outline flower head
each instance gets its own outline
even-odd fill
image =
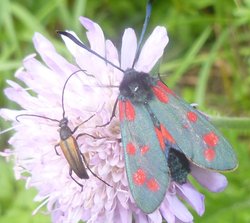
[[[192,222],[193,218],[191,214],[179,198],[185,200],[201,216],[204,211],[204,197],[188,182],[182,185],[172,182],[160,207],[154,212],[150,214],[143,213],[136,205],[130,193],[127,180],[123,156],[123,150],[120,140],[119,120],[115,117],[109,126],[102,128],[95,127],[106,123],[111,117],[114,103],[118,95],[118,88],[109,86],[118,86],[122,79],[123,73],[91,53],[83,49],[67,38],[62,37],[68,49],[75,59],[75,65],[69,62],[59,54],[48,40],[37,32],[33,39],[36,50],[42,59],[43,63],[38,60],[34,54],[25,58],[23,62],[23,68],[17,71],[15,75],[17,79],[21,80],[27,87],[22,86],[12,81],[8,81],[9,87],[4,91],[7,97],[21,106],[22,110],[1,109],[0,114],[5,120],[11,120],[16,131],[9,141],[13,149],[6,150],[4,155],[13,157],[15,164],[15,174],[17,179],[25,179],[28,187],[35,187],[38,191],[35,200],[47,205],[47,209],[51,213],[53,222],[77,222],[81,220],[88,222],[132,222],[132,218],[136,222],[160,222],[164,219],[168,222]],[[80,150],[84,155],[90,169],[97,175],[114,187],[109,187],[93,175],[87,170],[90,178],[86,180],[80,179],[73,173],[74,178],[83,185],[82,190],[72,179],[69,174],[69,166],[61,151],[58,157],[53,148],[60,140],[57,130],[59,124],[46,119],[35,117],[20,117],[18,123],[15,118],[20,114],[34,114],[60,120],[62,116],[62,106],[61,99],[63,86],[68,76],[79,69],[83,69],[95,77],[88,77],[84,72],[80,72],[70,79],[65,90],[64,101],[65,108],[71,130],[84,120],[95,114],[93,118],[79,127],[74,135],[86,133],[94,137],[84,136],[77,140]],[[87,30],[87,36],[91,49],[123,69],[131,68],[134,61],[137,47],[137,40],[134,30],[129,28],[125,30],[122,41],[120,60],[118,51],[110,40],[105,40],[104,35],[99,25],[88,19],[81,17],[80,21]],[[134,67],[137,71],[149,72],[163,54],[164,49],[168,42],[166,28],[157,26],[145,43]],[[226,179],[223,175],[199,168],[191,163],[191,174],[202,185],[212,191],[217,192],[222,191],[227,185]]]

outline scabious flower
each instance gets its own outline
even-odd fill
[[[152,222],[159,223],[165,219],[168,223],[179,222],[193,222],[193,217],[181,200],[185,200],[201,216],[204,212],[204,196],[197,191],[189,181],[182,185],[172,182],[160,207],[152,214],[145,214],[137,207],[130,194],[124,165],[123,150],[120,140],[119,120],[115,117],[111,123],[104,128],[96,128],[96,126],[106,123],[111,117],[113,106],[118,94],[118,86],[123,77],[123,73],[80,47],[70,40],[63,36],[65,44],[75,60],[75,64],[70,63],[58,53],[50,42],[40,34],[36,33],[33,39],[34,45],[43,62],[40,62],[34,54],[26,57],[23,62],[23,68],[16,72],[15,77],[25,84],[21,84],[8,80],[9,87],[4,91],[7,97],[21,106],[21,110],[0,109],[0,116],[12,122],[15,132],[8,142],[13,149],[6,149],[2,155],[14,159],[14,171],[17,179],[26,179],[26,188],[35,187],[38,192],[34,200],[41,202],[40,206],[46,205],[48,211],[51,215],[53,222],[72,223],[82,221],[100,223],[106,222],[113,223],[122,222],[127,223],[131,222],[144,223]],[[61,120],[62,109],[61,98],[63,85],[69,75],[79,69],[83,69],[95,77],[89,77],[81,71],[70,79],[66,88],[64,99],[66,114],[69,120],[69,125],[72,129],[84,120],[94,114],[93,118],[79,128],[75,134],[84,132],[96,136],[96,139],[86,136],[78,138],[79,147],[86,159],[91,170],[113,187],[108,186],[95,177],[89,172],[90,179],[86,180],[76,179],[84,185],[82,189],[69,177],[69,166],[62,154],[58,156],[54,150],[54,145],[59,142],[58,124],[45,119],[34,117],[20,117],[18,123],[15,118],[18,114],[35,114]],[[130,28],[125,30],[122,41],[120,61],[118,51],[110,40],[105,40],[104,35],[99,25],[88,19],[81,17],[80,21],[87,30],[87,36],[91,49],[95,51],[123,69],[132,67],[137,47],[137,40],[134,30]],[[168,41],[166,28],[158,26],[154,30],[143,46],[138,60],[134,67],[138,71],[149,72],[161,56]],[[227,179],[221,174],[202,169],[190,163],[191,167],[191,174],[201,185],[214,192],[220,192],[227,186]]]

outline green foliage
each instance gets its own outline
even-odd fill
[[[1,187],[0,194],[0,223],[14,222],[23,223],[42,223],[49,222],[49,216],[44,215],[40,214],[40,213],[32,217],[32,213],[36,208],[40,204],[33,202],[34,195],[35,197],[36,191],[34,190],[24,190],[24,181],[15,181],[14,177],[11,163],[7,163],[0,157],[0,189]]]
[[[206,211],[204,216],[199,217],[195,214],[196,222],[208,223],[213,222],[250,222],[250,195],[249,191],[250,177],[248,168],[250,156],[250,131],[249,118],[238,119],[242,117],[250,117],[250,68],[249,64],[250,48],[250,0],[205,0],[201,1],[191,0],[187,1],[175,0],[159,0],[154,2],[153,11],[148,33],[157,25],[167,26],[170,41],[160,67],[160,72],[164,81],[186,100],[199,103],[199,109],[215,116],[214,122],[223,129],[225,134],[234,147],[238,156],[240,164],[236,172],[228,173],[229,186],[224,193],[213,194],[200,188],[206,195]],[[40,32],[51,40],[58,50],[66,56],[70,58],[60,38],[56,35],[55,30],[71,29],[84,38],[84,30],[77,19],[81,15],[86,16],[98,22],[105,32],[106,37],[112,39],[120,48],[121,36],[125,27],[133,27],[140,33],[145,11],[145,1],[125,1],[109,0],[97,1],[77,0],[73,1],[61,0],[44,1],[40,0],[0,0],[0,7],[0,90],[0,107],[16,108],[15,105],[5,98],[2,89],[6,88],[6,79],[14,79],[14,73],[21,65],[23,58],[27,55],[35,52],[32,43],[33,32]],[[26,191],[22,182],[16,182],[13,177],[10,163],[6,163],[0,158],[0,223],[11,222],[50,222],[49,217],[39,214],[32,216],[31,214],[38,204],[32,201],[36,192],[31,190]],[[8,135],[1,135],[1,148],[5,148]],[[0,119],[0,130],[9,127]],[[218,118],[218,113],[226,117]]]

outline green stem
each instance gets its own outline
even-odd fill
[[[250,130],[250,118],[238,118],[232,117],[234,118],[226,117],[210,117],[211,119],[211,121],[215,126],[223,128],[227,128],[241,130]]]

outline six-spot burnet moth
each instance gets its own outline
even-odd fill
[[[189,162],[206,169],[220,171],[234,170],[237,166],[237,159],[231,146],[221,134],[209,121],[206,116],[184,101],[171,90],[158,78],[154,77],[147,73],[135,71],[134,66],[139,54],[142,41],[151,12],[151,4],[150,0],[147,6],[146,15],[133,66],[129,69],[123,70],[110,62],[85,45],[68,32],[60,31],[59,34],[66,36],[77,44],[118,69],[125,74],[119,86],[120,93],[115,103],[111,119],[115,116],[115,111],[118,104],[119,110],[119,115],[122,139],[122,143],[124,150],[126,170],[130,190],[136,203],[141,210],[146,213],[151,213],[159,207],[164,198],[171,181],[174,181],[180,184],[186,183],[190,169]]]
[[[76,180],[72,175],[72,171],[81,179],[89,179],[89,176],[86,170],[86,168],[97,178],[103,182],[107,185],[111,187],[108,183],[103,180],[98,176],[90,169],[84,156],[81,152],[77,143],[77,139],[82,136],[89,136],[95,139],[97,138],[87,133],[82,133],[74,137],[73,135],[81,125],[82,125],[94,117],[96,115],[92,115],[87,119],[81,123],[72,130],[68,127],[68,120],[65,116],[64,97],[64,93],[68,82],[71,77],[80,71],[85,73],[86,75],[90,76],[92,75],[87,74],[85,70],[78,70],[72,73],[67,79],[64,84],[62,92],[62,119],[60,120],[55,119],[44,116],[33,114],[21,114],[16,117],[17,122],[21,116],[28,116],[41,118],[50,120],[51,121],[59,123],[60,142],[54,146],[55,151],[58,156],[59,154],[57,150],[58,145],[61,149],[69,165],[69,175],[80,187],[84,186]]]

